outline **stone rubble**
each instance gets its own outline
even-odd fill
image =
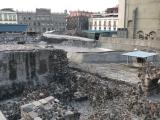
[[[113,81],[105,79],[99,78],[98,76],[88,73],[86,73],[82,71],[72,71],[77,77],[74,82],[76,85],[73,86],[77,86],[77,90],[80,91],[88,96],[88,100],[90,101],[91,106],[93,106],[94,110],[94,111],[90,116],[90,117],[85,120],[111,120],[109,119],[118,120],[122,120],[125,118],[130,118],[130,115],[125,105],[124,104],[123,97],[125,96],[125,92],[126,92],[131,89],[131,87],[127,85]]]
[[[127,107],[128,111],[129,111],[135,116],[142,120],[156,120],[160,119],[160,101],[156,101],[149,98],[150,97],[145,96],[145,94],[140,94],[139,90],[136,88],[134,88],[130,90],[127,94],[124,100],[125,100],[125,104]]]
[[[56,53],[52,52],[48,60],[48,65],[47,74],[42,78],[48,83],[46,84],[39,82],[36,78],[35,82],[38,84],[33,85],[32,79],[28,81],[30,84],[21,83],[20,87],[24,89],[20,89],[16,83],[13,88],[17,90],[14,98],[10,100],[6,97],[7,101],[1,101],[0,105],[0,109],[4,115],[8,120],[16,120],[20,119],[23,120],[26,118],[21,118],[21,111],[20,106],[23,106],[27,104],[33,104],[30,106],[38,107],[37,111],[33,111],[29,108],[26,113],[30,116],[35,116],[35,120],[39,120],[42,119],[49,120],[54,117],[51,115],[57,116],[57,119],[61,120],[60,117],[65,117],[65,119],[69,120],[71,119],[64,115],[72,115],[73,111],[74,111],[73,107],[69,108],[65,106],[69,104],[73,101],[80,101],[87,100],[90,102],[90,106],[93,107],[93,111],[91,112],[87,111],[84,116],[82,110],[80,118],[82,120],[86,117],[85,120],[131,120],[135,118],[139,120],[156,120],[160,118],[160,113],[159,115],[160,107],[160,102],[156,102],[148,99],[138,87],[121,82],[117,80],[113,80],[106,77],[104,78],[97,74],[84,71],[81,69],[75,69],[69,68],[68,63],[65,52],[62,53],[62,50],[56,50]],[[40,108],[41,104],[46,104],[49,98],[45,98],[49,96],[53,96],[58,99],[54,99],[53,106],[52,104],[41,107]],[[30,73],[34,74],[33,73],[36,67],[34,67],[34,62],[31,65]],[[12,95],[12,91],[4,94],[10,96],[10,92]],[[42,71],[36,71],[41,73],[45,69],[39,69]],[[63,112],[63,109],[70,110]],[[22,116],[25,117],[25,116],[22,111]],[[64,107],[61,103],[65,104]],[[128,80],[131,78],[127,78]]]
[[[33,120],[37,119],[42,120],[63,120],[61,119],[66,120],[79,120],[80,114],[81,113],[77,113],[79,112],[75,110],[70,107],[62,105],[59,100],[51,96],[48,97],[43,99],[40,99],[42,100],[31,102],[33,103],[26,104],[22,106],[21,107],[21,115],[22,119],[29,120]]]
[[[58,86],[58,83],[52,82],[48,87],[30,88],[24,92],[20,98],[7,103],[1,104],[0,108],[5,116],[10,120],[16,120],[20,119],[20,106],[27,104],[31,102],[36,106],[38,106],[41,104],[38,102],[33,102],[37,100],[46,98],[48,96],[55,96],[60,98],[60,100],[63,96],[62,102],[68,100],[74,99],[75,100],[74,96],[77,95],[79,99],[80,98],[86,96],[90,102],[90,104],[94,109],[95,110],[91,112],[93,113],[88,113],[89,115],[84,114],[87,118],[80,120],[131,120],[136,118],[138,120],[152,120],[160,118],[160,113],[159,115],[160,107],[160,102],[155,102],[147,98],[143,95],[144,94],[139,92],[139,89],[133,86],[128,85],[117,81],[117,82],[110,80],[102,78],[93,74],[88,73],[81,71],[75,70],[71,70],[70,77],[71,86],[68,90],[64,87],[59,87],[59,95],[57,93],[53,93],[57,90],[54,89],[54,85]],[[68,93],[70,93],[70,98],[65,97],[65,96],[69,96]],[[56,102],[59,103],[59,101],[57,98]],[[41,102],[45,103],[46,102],[42,100]],[[81,112],[82,117],[83,116],[83,112]],[[62,89],[65,92],[61,92]],[[31,114],[35,115],[35,112]],[[58,96],[60,95],[60,93],[62,97]],[[38,119],[40,118],[35,118]]]
[[[144,91],[144,94],[148,96],[152,94],[153,91],[157,90],[157,94],[158,92],[159,87],[158,82],[160,78],[160,68],[159,68],[156,66],[150,63],[145,63],[143,67],[139,69],[139,71],[138,76],[141,81],[139,85],[139,88],[140,86],[143,93]]]

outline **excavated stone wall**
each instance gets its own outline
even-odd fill
[[[65,82],[66,79],[65,79],[68,73],[68,60],[66,56],[66,52],[62,50],[52,49],[54,50],[46,50],[36,49],[38,50],[18,51],[9,51],[1,52],[0,55],[0,99],[4,99],[18,94],[22,92],[24,88],[26,88],[29,86],[37,86],[46,85],[51,81],[56,81],[56,80]]]

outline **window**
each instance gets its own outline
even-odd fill
[[[106,27],[104,27],[104,30],[106,30]]]
[[[12,21],[12,17],[13,16],[9,15],[9,21]]]
[[[101,30],[101,27],[99,27],[99,30]]]
[[[95,20],[94,25],[95,26],[97,26],[97,22]]]
[[[99,26],[101,26],[101,21],[99,21]]]
[[[27,18],[30,20],[31,20],[31,17]]]
[[[13,16],[13,21],[16,21],[16,15]]]
[[[114,27],[116,27],[116,21],[114,21]]]
[[[7,15],[5,13],[4,15],[4,20],[7,21],[8,21]]]
[[[95,26],[95,31],[97,29]]]
[[[106,26],[106,21],[104,21],[104,26]]]
[[[111,27],[109,27],[109,30],[111,30]]]
[[[108,21],[108,26],[111,27],[111,21]]]
[[[132,20],[129,20],[128,23],[128,29],[130,26],[131,28],[133,24]]]

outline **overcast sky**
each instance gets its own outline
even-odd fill
[[[1,0],[0,6],[1,10],[3,8],[14,8],[15,10],[26,11],[35,11],[36,8],[49,8],[53,11],[51,12],[63,12],[66,8],[68,11],[73,10],[83,10],[97,12],[99,11],[100,12],[105,10],[106,8],[116,6],[118,4],[118,0]]]

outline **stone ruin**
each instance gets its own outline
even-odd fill
[[[10,97],[13,97],[13,95],[17,95],[21,93],[26,88],[30,86],[46,86],[50,83],[48,82],[57,81],[63,83],[67,82],[66,79],[68,76],[68,71],[69,69],[68,64],[68,60],[66,56],[67,53],[65,51],[56,49],[51,49],[39,48],[35,49],[35,46],[33,50],[32,48],[25,50],[15,50],[7,51],[9,50],[1,51],[0,54],[0,99],[6,99]]]
[[[141,92],[145,92],[143,93],[148,96],[149,95],[153,92],[152,91],[157,89],[158,91],[159,86],[158,82],[160,78],[160,68],[157,67],[149,63],[146,63],[143,67],[139,69],[139,71],[138,76],[141,81],[141,83],[139,85],[139,89],[141,89]]]
[[[67,106],[62,105],[59,100],[51,96],[48,97],[37,101],[31,102],[33,103],[26,104],[22,106],[21,107],[21,118],[22,116],[21,120],[79,120],[80,114],[80,113],[72,108]]]
[[[88,99],[91,105],[96,111],[87,116],[88,120],[111,120],[109,119],[118,120],[131,119],[133,114],[141,118],[149,118],[145,120],[149,120],[156,119],[160,118],[160,106],[159,102],[155,102],[148,100],[146,96],[141,95],[137,88],[132,90],[133,86],[113,80],[106,78],[102,78],[98,75],[87,73],[84,71],[76,69],[71,69],[68,64],[68,61],[66,56],[66,52],[62,50],[53,49],[39,48],[34,47],[29,49],[9,50],[0,51],[0,99],[8,99],[12,96],[17,99],[12,101],[8,101],[0,104],[0,109],[6,118],[10,120],[19,120],[22,116],[22,120],[30,119],[29,120],[36,119],[42,120],[40,119],[49,120],[54,116],[59,120],[73,120],[78,120],[80,114],[72,107],[66,106],[71,100],[76,99],[81,100],[81,98]],[[146,92],[147,93],[152,91],[152,89],[158,89],[159,69],[151,66],[147,66],[142,68],[139,72],[139,77],[142,81],[140,87],[142,92]],[[70,96],[70,99],[66,98]],[[84,114],[82,113],[80,117]]]

